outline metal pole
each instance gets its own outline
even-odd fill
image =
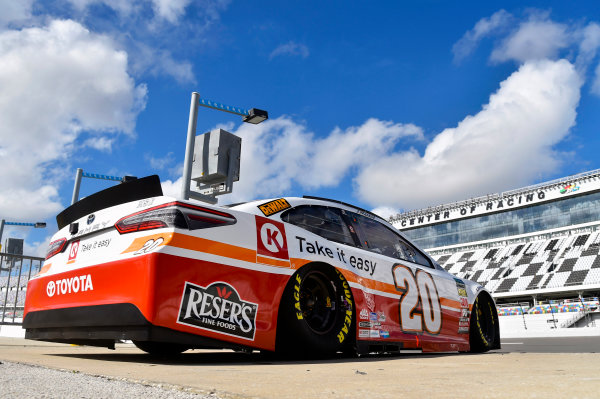
[[[0,253],[2,249],[2,239],[3,231],[5,223],[5,219],[2,219],[0,223]]]
[[[78,168],[76,172],[75,183],[73,192],[71,205],[78,201],[79,194],[82,177],[83,171],[81,168]]]
[[[198,92],[192,92],[191,99],[190,110],[187,135],[186,148],[182,180],[181,195],[182,199],[186,200],[189,199],[190,191],[190,184],[193,160],[197,122],[198,104],[200,96]]]

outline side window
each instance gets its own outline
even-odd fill
[[[284,221],[305,229],[311,232],[329,240],[349,245],[356,245],[346,224],[343,219],[338,209],[321,206],[317,206],[303,205],[289,210],[284,213],[281,218]]]
[[[402,237],[388,227],[375,220],[356,214],[352,214],[352,221],[356,226],[357,233],[362,245],[365,249],[391,257],[416,263],[427,267],[432,268],[431,262],[425,256],[409,243],[405,241]]]

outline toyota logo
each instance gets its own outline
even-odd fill
[[[54,281],[50,281],[47,285],[46,292],[47,290],[47,295],[50,297],[54,296],[54,295],[56,291],[56,286]]]

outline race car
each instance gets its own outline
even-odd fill
[[[228,348],[236,350],[318,355],[379,353],[412,350],[425,352],[448,351],[483,352],[500,347],[499,321],[493,298],[481,285],[451,275],[380,216],[343,202],[314,197],[278,198],[226,206],[215,206],[163,196],[158,176],[150,176],[117,185],[80,200],[56,216],[59,230],[52,239],[41,272],[28,282],[23,324],[27,339],[109,347],[122,340],[130,340],[142,350],[152,354],[176,354],[192,348]]]

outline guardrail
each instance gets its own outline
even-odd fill
[[[22,324],[23,315],[27,283],[31,277],[36,275],[40,271],[45,258],[37,257],[0,253],[0,325],[18,325]]]

